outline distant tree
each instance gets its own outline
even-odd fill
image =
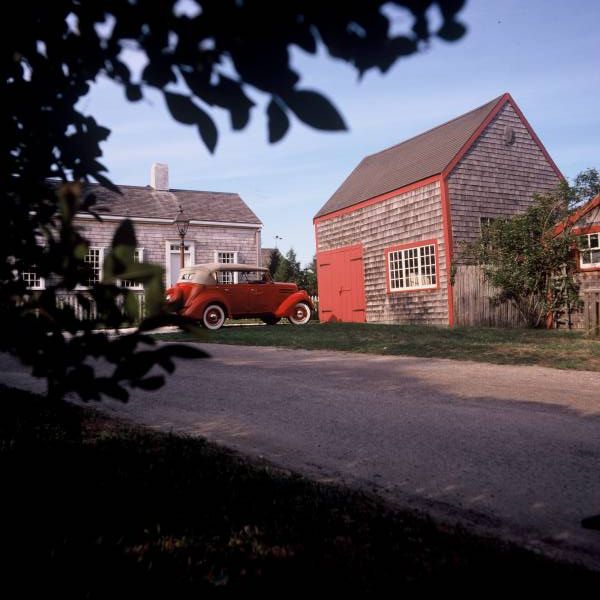
[[[0,174],[3,217],[0,223],[0,243],[4,259],[0,264],[0,350],[12,353],[32,367],[33,374],[47,378],[49,389],[56,397],[73,390],[85,398],[98,398],[104,393],[126,400],[126,385],[157,387],[163,377],[146,375],[157,363],[170,373],[174,368],[171,356],[176,353],[199,354],[172,346],[138,352],[138,347],[152,343],[143,332],[156,325],[176,322],[159,307],[161,272],[133,265],[134,230],[126,222],[115,238],[105,271],[107,277],[89,291],[99,309],[98,316],[83,323],[72,309],[55,307],[58,290],[74,291],[90,279],[90,271],[84,260],[87,241],[72,224],[76,212],[93,212],[95,199],[81,184],[94,180],[117,192],[117,188],[107,179],[100,146],[111,132],[83,113],[81,101],[97,78],[104,75],[121,86],[128,101],[141,101],[147,89],[159,90],[173,119],[196,128],[206,147],[213,153],[219,136],[212,114],[218,110],[228,111],[234,131],[246,128],[255,103],[246,93],[251,88],[265,95],[269,142],[277,142],[289,131],[291,115],[319,130],[345,130],[344,119],[330,101],[315,90],[301,88],[299,75],[290,64],[290,47],[315,55],[319,49],[331,58],[344,61],[361,75],[374,68],[385,74],[399,58],[416,53],[434,37],[453,42],[465,34],[465,27],[456,20],[464,0],[378,0],[340,4],[310,0],[269,3],[256,0],[213,0],[180,2],[176,0],[109,0],[102,2],[24,0],[12,3],[0,43],[0,95],[3,105],[0,132]],[[97,329],[103,326],[115,327],[134,322],[132,297],[115,286],[116,276],[132,278],[146,283],[148,316],[133,335],[113,340]],[[18,274],[34,269],[50,283],[42,294],[32,294]],[[147,62],[139,79],[135,78],[121,56],[125,49],[136,49]],[[397,35],[392,31],[393,7],[407,10],[414,18],[409,32]],[[97,375],[93,361],[101,356],[114,366],[107,375]],[[429,18],[435,5],[442,22],[433,32]],[[48,177],[77,184],[60,186],[48,183]],[[79,306],[88,307],[88,296],[78,292]]]
[[[576,305],[578,301],[578,288],[574,275],[572,226],[568,219],[575,205],[581,200],[582,196],[577,188],[562,182],[553,193],[535,195],[535,202],[524,214],[509,218],[495,220],[485,227],[478,241],[467,248],[466,255],[474,257],[477,263],[481,265],[486,279],[499,290],[496,300],[511,302],[529,326],[538,327],[544,324],[549,314],[557,314]],[[565,226],[558,235],[556,226],[561,223]]]
[[[600,193],[600,172],[594,168],[588,168],[580,173],[576,176],[571,187],[571,196],[570,201],[573,206],[585,203]]]
[[[297,259],[295,251],[291,247],[285,256],[281,256],[278,266],[275,272],[274,279],[277,281],[299,283],[301,276],[300,262]]]
[[[269,271],[272,277],[275,278],[275,274],[283,258],[279,250],[276,247],[271,253],[268,266]]]
[[[301,277],[301,281],[300,286],[308,292],[309,296],[317,296],[318,294],[317,280],[316,261],[316,256],[314,256],[311,262],[302,270]]]

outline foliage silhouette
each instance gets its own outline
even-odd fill
[[[151,87],[161,92],[173,119],[196,128],[207,149],[215,151],[219,134],[210,112],[218,108],[228,111],[233,130],[242,130],[249,122],[254,103],[246,93],[250,87],[267,95],[269,141],[278,142],[290,129],[290,114],[312,127],[324,130],[344,130],[346,123],[334,105],[317,91],[300,88],[300,76],[289,63],[292,45],[313,54],[323,47],[331,58],[347,62],[361,75],[373,68],[385,73],[399,58],[415,53],[434,36],[449,42],[461,38],[466,29],[456,18],[465,0],[349,2],[342,5],[307,0],[270,3],[253,0],[217,0],[202,2],[110,0],[100,3],[59,0],[48,2],[25,0],[11,5],[10,21],[2,35],[0,91],[3,101],[0,171],[4,216],[0,226],[0,241],[5,259],[0,265],[1,350],[12,353],[31,366],[33,374],[47,378],[49,394],[58,398],[71,390],[88,400],[106,394],[125,400],[128,386],[155,388],[163,380],[146,374],[157,364],[171,373],[174,356],[193,353],[172,347],[139,352],[138,346],[152,344],[144,332],[152,326],[175,323],[188,328],[190,324],[160,312],[162,273],[155,267],[133,263],[134,229],[125,222],[117,233],[104,267],[105,279],[77,295],[79,307],[91,313],[91,298],[99,315],[83,321],[70,307],[56,307],[57,292],[76,290],[94,277],[84,259],[88,245],[72,221],[78,212],[94,213],[95,200],[84,184],[94,180],[118,193],[118,188],[107,178],[100,145],[111,132],[79,109],[79,103],[99,76],[105,76],[122,86],[127,101],[138,102]],[[147,317],[136,332],[113,341],[99,327],[117,328],[136,321],[135,305],[130,292],[115,285],[119,277],[145,281]],[[408,10],[415,22],[405,35],[393,35],[384,5]],[[140,80],[135,80],[121,53],[132,46],[148,59]],[[46,289],[39,293],[28,290],[19,274],[32,271],[47,281]],[[100,374],[93,361],[102,357],[115,367],[109,374]],[[443,25],[431,32],[430,9],[438,7]]]

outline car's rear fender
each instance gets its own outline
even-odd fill
[[[182,312],[183,316],[195,319],[202,319],[202,316],[205,309],[209,304],[218,304],[223,307],[228,317],[231,317],[231,311],[230,306],[223,294],[212,294],[208,296],[204,294],[200,294],[195,297],[188,300]]]
[[[311,311],[314,311],[314,306],[308,295],[303,289],[299,291],[295,292],[286,298],[280,305],[276,311],[274,316],[281,317],[285,317],[290,314],[296,304],[300,302],[305,302],[310,307]]]

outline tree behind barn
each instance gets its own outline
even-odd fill
[[[575,208],[590,199],[600,191],[600,179],[596,169],[587,169],[575,177],[572,187],[563,182],[553,193],[534,196],[535,201],[524,214],[509,218],[495,220],[485,227],[478,241],[466,249],[466,255],[474,257],[475,261],[482,267],[485,277],[498,291],[495,299],[500,302],[509,301],[514,305],[525,322],[531,327],[542,327],[551,315],[569,312],[579,304],[578,287],[574,277],[576,266],[573,253],[574,243],[568,218]],[[557,235],[556,226],[562,223],[564,227]]]

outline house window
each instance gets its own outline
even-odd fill
[[[21,273],[21,277],[28,289],[33,290],[41,290],[45,289],[45,282],[44,278],[40,277],[38,273],[37,273],[33,267],[32,270]]]
[[[435,244],[428,244],[412,247],[408,247],[389,251],[387,255],[389,284],[390,291],[395,291],[417,289],[429,289],[437,287],[436,256]]]
[[[87,280],[87,285],[91,286],[101,281],[102,277],[102,266],[104,255],[104,248],[96,247],[90,247],[84,258],[84,261],[89,264],[92,271],[92,277]]]
[[[128,280],[124,279],[119,281],[120,287],[131,289],[143,289],[143,283],[133,280]],[[139,263],[143,263],[143,248],[136,248],[134,252],[134,262]]]
[[[592,233],[587,235],[579,236],[580,266],[582,269],[600,267],[600,232],[597,233]]]
[[[237,258],[238,252],[234,251],[215,251],[215,262],[223,264],[232,264],[237,262]],[[218,272],[218,283],[225,284],[237,283],[237,272]]]

